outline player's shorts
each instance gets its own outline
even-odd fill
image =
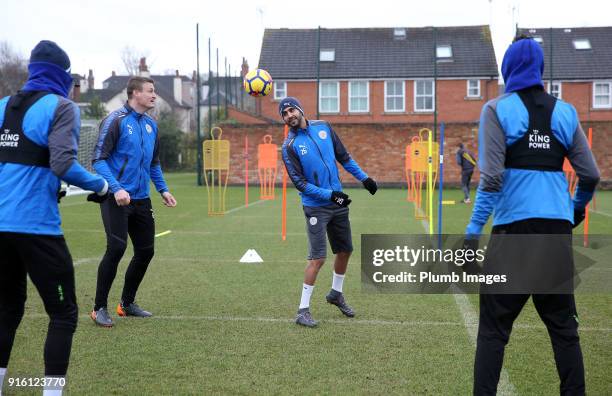
[[[309,243],[308,260],[326,258],[327,253],[326,234],[329,241],[334,254],[341,252],[352,252],[353,249],[348,207],[343,208],[334,204],[329,206],[315,207],[303,206],[306,222],[306,229]]]

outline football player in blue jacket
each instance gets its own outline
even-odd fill
[[[372,195],[377,191],[377,183],[366,174],[352,158],[328,122],[307,120],[299,101],[291,96],[280,100],[279,112],[283,120],[290,128],[290,132],[282,147],[283,160],[289,176],[301,196],[306,223],[309,246],[308,262],[305,272],[301,299],[296,318],[296,324],[314,328],[317,324],[309,310],[310,301],[317,275],[325,261],[327,252],[326,235],[329,240],[335,257],[332,287],[326,298],[329,303],[337,306],[346,317],[354,317],[354,311],[345,301],[343,293],[343,283],[350,255],[353,250],[348,206],[352,201],[342,190],[337,163],[341,164],[351,175],[361,182]]]
[[[176,207],[176,200],[170,192],[163,177],[159,159],[159,136],[156,121],[145,112],[154,108],[156,97],[153,80],[147,77],[131,77],[127,84],[128,101],[125,105],[113,112],[102,121],[93,159],[94,169],[109,183],[109,198],[101,202],[101,213],[107,237],[107,248],[98,269],[97,285],[94,309],[90,315],[95,324],[105,327],[112,327],[113,323],[107,308],[108,295],[116,274],[118,265],[126,249],[128,234],[132,242],[134,250],[134,255],[127,269],[121,300],[116,309],[117,315],[124,316],[149,317],[151,313],[140,308],[135,302],[136,293],[154,253],[154,239],[155,229],[149,184],[153,182],[166,207]]]
[[[584,218],[585,208],[591,199],[599,179],[599,171],[573,106],[546,93],[543,87],[544,54],[540,44],[528,37],[517,37],[504,54],[502,72],[506,86],[504,94],[486,103],[482,110],[479,129],[479,167],[481,177],[470,222],[466,230],[466,244],[471,245],[477,240],[489,218],[493,214],[491,241],[487,252],[504,251],[492,263],[514,256],[518,250],[525,253],[521,258],[509,263],[507,268],[515,268],[522,262],[536,257],[538,261],[523,268],[528,272],[535,267],[551,266],[544,281],[565,270],[573,277],[573,258],[571,248],[572,227],[576,227]],[[503,362],[504,350],[512,330],[513,323],[530,297],[548,330],[561,383],[560,388],[561,394],[583,395],[585,391],[583,359],[579,341],[577,313],[572,289],[564,294],[555,294],[553,289],[545,294],[481,294],[479,323],[474,371],[474,395],[495,395]],[[535,238],[505,237],[518,234],[526,235],[541,234],[562,236],[548,239],[553,243],[562,242],[553,249],[524,245]],[[577,190],[572,199],[562,167],[565,158],[569,159],[579,179]],[[521,241],[517,249],[502,250],[511,245],[513,240]],[[545,260],[556,251],[567,252],[556,256],[549,264]]]
[[[50,320],[44,350],[45,376],[56,377],[45,381],[45,390],[61,394],[69,362],[73,335],[78,319],[73,262],[60,227],[61,221],[58,205],[58,194],[62,180],[104,197],[109,186],[102,177],[87,172],[77,161],[77,155],[80,127],[80,112],[75,103],[68,99],[73,83],[68,55],[53,41],[41,41],[31,52],[28,81],[17,94],[0,100],[0,341],[0,390],[6,370],[17,329],[23,316],[27,292],[27,274],[38,291]]]

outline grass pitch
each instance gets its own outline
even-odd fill
[[[348,301],[358,313],[355,319],[347,319],[323,299],[331,284],[331,262],[326,263],[320,275],[311,301],[311,311],[320,324],[318,329],[299,328],[292,322],[299,301],[307,245],[303,213],[295,189],[288,189],[288,238],[283,242],[280,237],[280,190],[275,201],[256,202],[258,189],[251,188],[251,206],[244,208],[243,188],[228,188],[228,214],[223,217],[207,217],[206,189],[196,187],[194,174],[171,174],[166,176],[179,205],[174,209],[164,208],[158,196],[153,196],[157,234],[170,229],[171,233],[156,239],[156,253],[136,298],[139,304],[156,315],[150,319],[117,319],[113,329],[97,328],[86,315],[92,309],[98,264],[106,244],[98,206],[85,202],[85,196],[65,198],[61,206],[65,235],[74,260],[81,320],[74,339],[66,394],[348,394],[471,394],[475,331],[477,326],[478,296],[364,294],[360,285],[360,233],[423,233],[423,224],[413,219],[413,205],[405,201],[406,190],[382,188],[373,198],[364,189],[350,189],[352,234],[355,247],[344,289]],[[518,319],[504,357],[505,379],[500,388],[509,393],[543,395],[558,394],[558,380],[547,332],[530,302]],[[595,395],[612,394],[612,295],[577,295],[588,393]],[[7,387],[7,377],[40,377],[43,373],[42,352],[47,321],[40,299],[30,283],[25,316],[18,331],[2,394],[40,394],[40,389]],[[612,234],[612,194],[603,192],[597,194],[597,212],[591,214],[591,233]],[[445,207],[444,226],[445,233],[463,233],[472,206],[459,204]],[[109,299],[113,312],[121,291],[126,266],[131,256],[131,246],[120,265]],[[240,257],[250,248],[256,249],[265,262],[261,264],[239,264]],[[447,190],[444,200],[460,200],[460,190]]]

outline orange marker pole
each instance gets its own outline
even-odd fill
[[[286,168],[283,174],[282,197],[282,240],[285,241],[286,239],[286,219],[287,197],[287,173]],[[284,138],[286,139],[288,135],[288,127],[289,126],[285,125],[284,130]]]
[[[585,248],[588,247],[588,242],[589,220],[589,205],[587,204],[585,211],[584,238],[583,245]],[[592,148],[592,128],[588,128],[588,139],[589,147]]]
[[[248,189],[249,185],[248,162],[248,135],[245,134],[245,145],[244,149],[245,167],[245,207],[248,207],[249,201]]]

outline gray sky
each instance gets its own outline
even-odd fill
[[[310,0],[298,1],[264,0],[174,0],[124,1],[114,0],[3,0],[0,16],[0,40],[7,41],[27,58],[31,49],[40,39],[54,40],[67,51],[72,60],[72,72],[86,74],[91,67],[96,78],[96,87],[115,70],[120,74],[126,74],[121,58],[121,50],[128,46],[148,55],[148,61],[154,74],[163,74],[178,69],[183,74],[191,75],[196,66],[195,43],[195,23],[200,22],[200,71],[208,70],[207,40],[211,37],[213,49],[219,46],[221,71],[226,55],[233,70],[237,70],[244,55],[252,68],[257,65],[264,27],[276,28],[357,27],[407,27],[491,24],[498,63],[512,37],[514,22],[523,27],[559,27],[612,26],[612,3],[608,0],[451,0],[401,1],[381,0],[369,1],[363,6],[355,6],[363,2],[342,0]]]

